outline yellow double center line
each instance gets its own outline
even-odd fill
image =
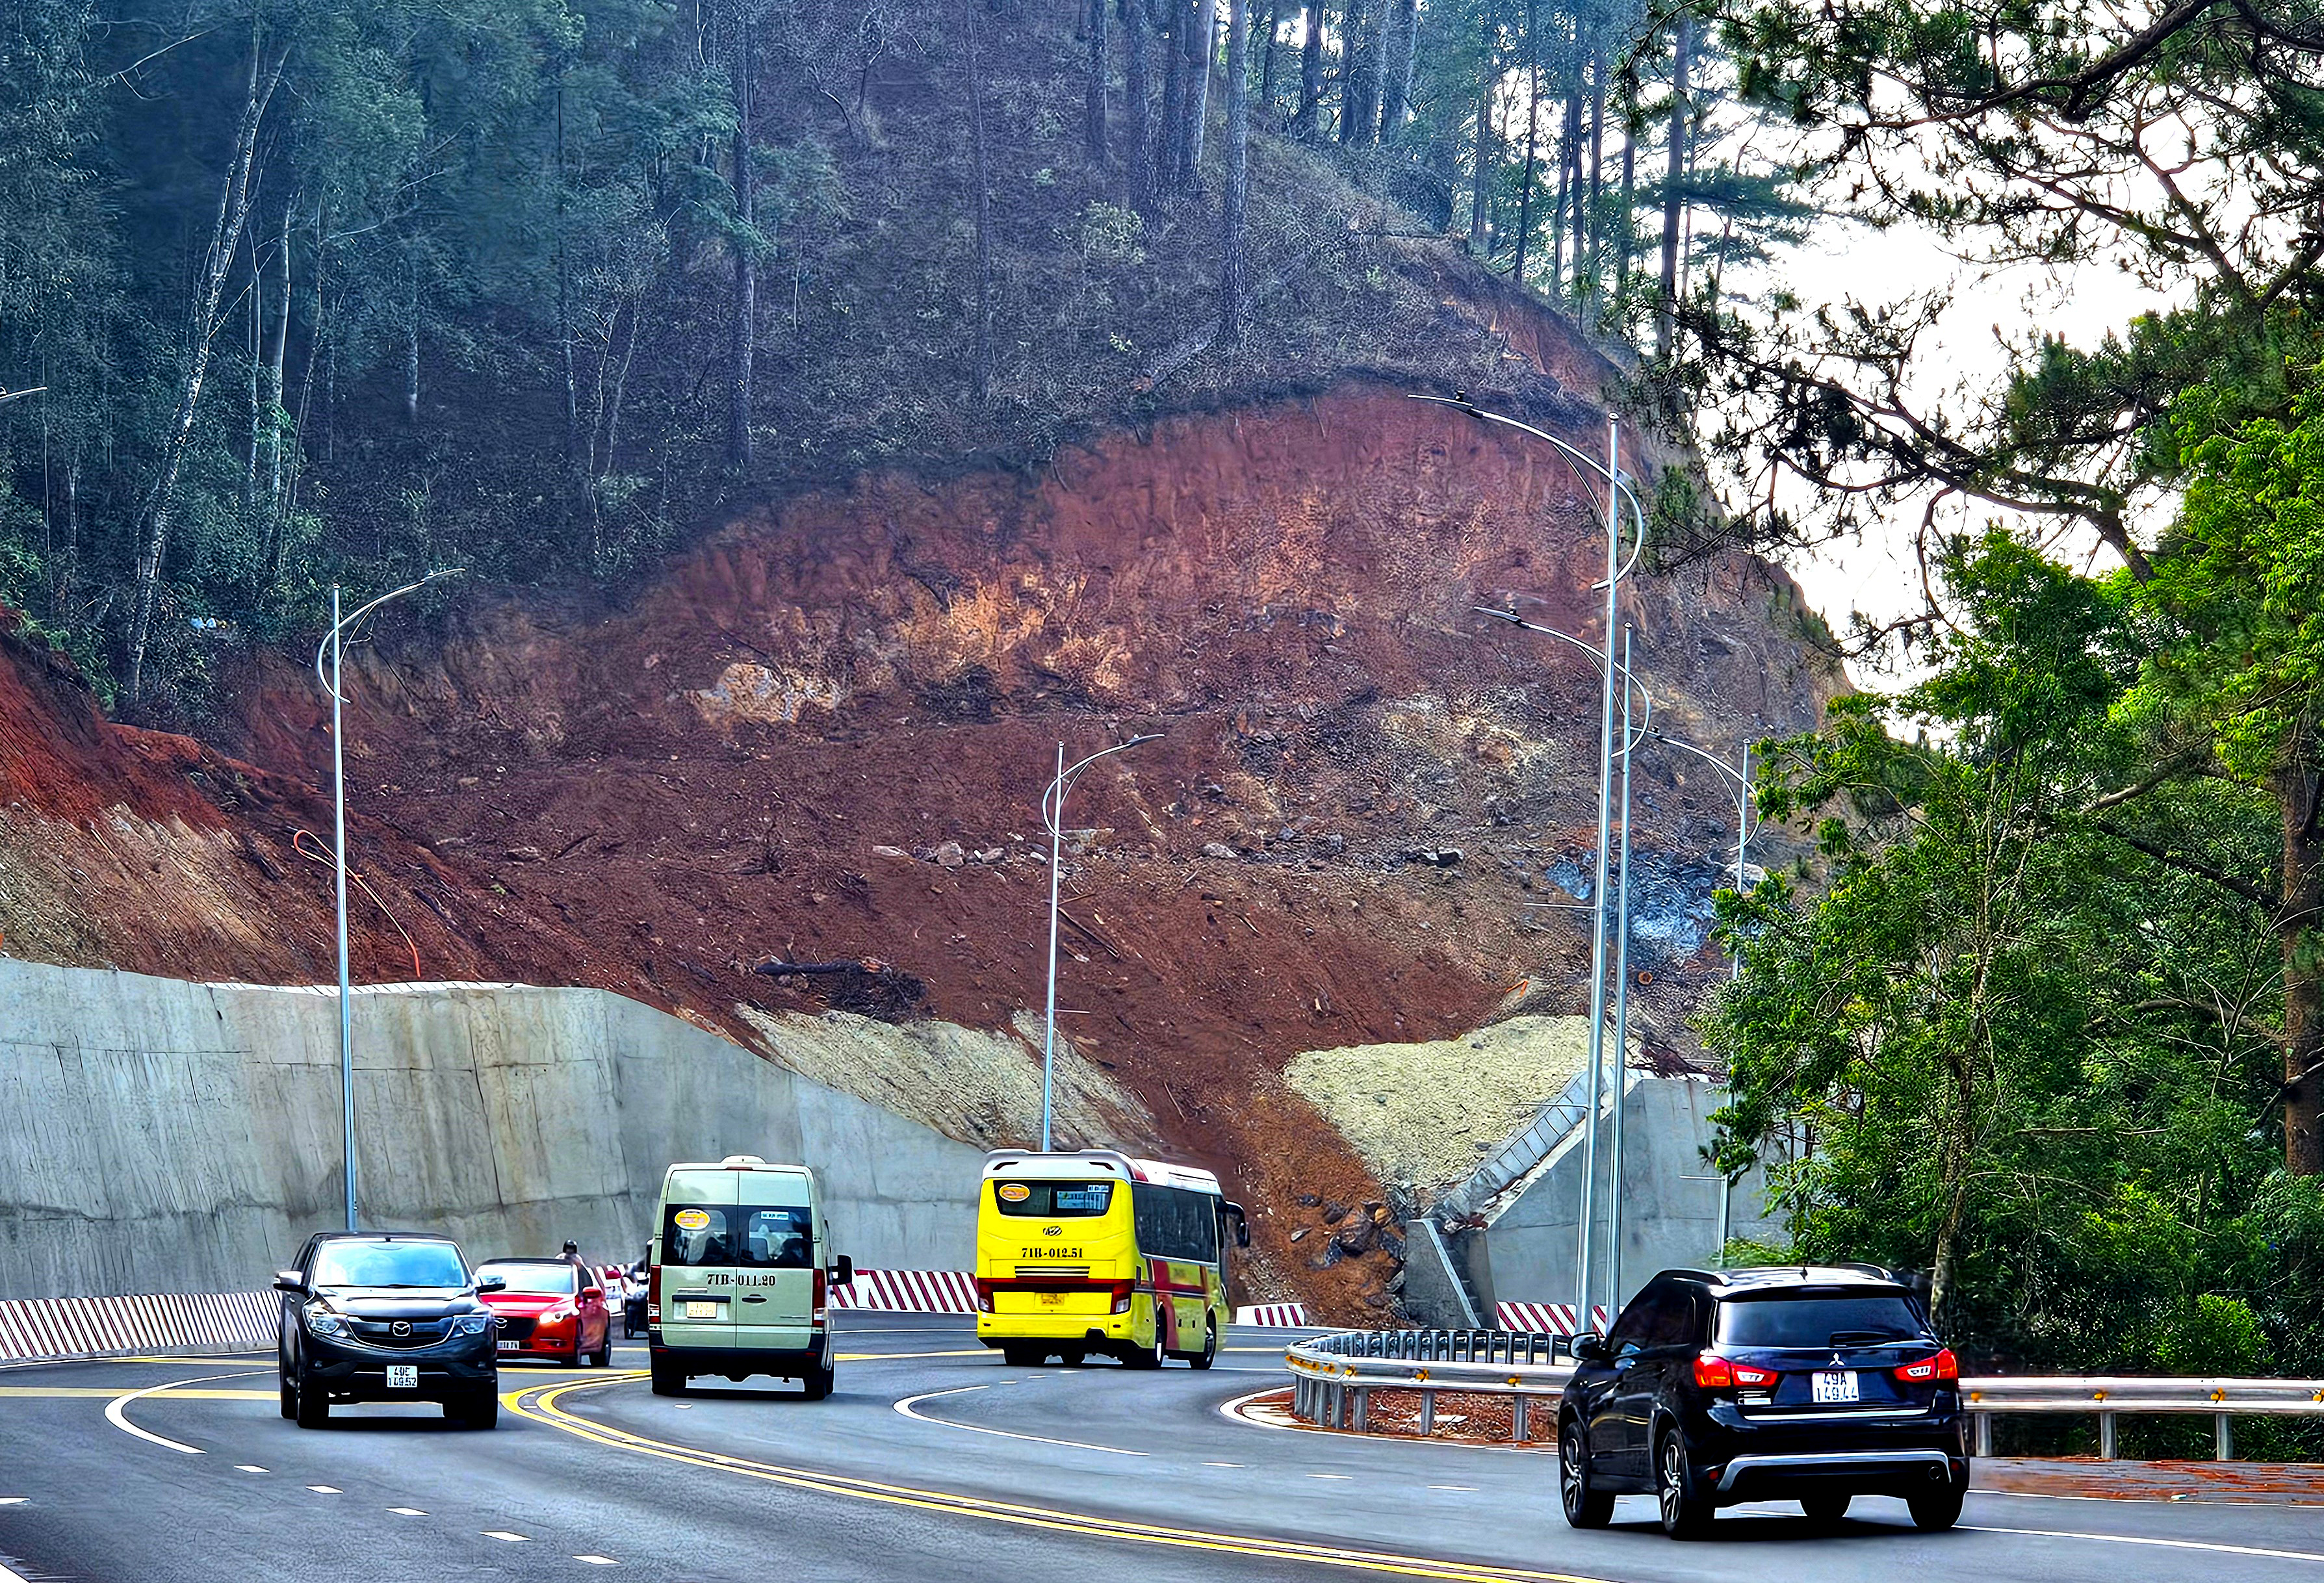
[[[1536,1571],[1118,1519],[887,1483],[732,1457],[650,1438],[577,1417],[559,1405],[566,1394],[646,1377],[633,1371],[509,1394],[506,1400],[518,1415],[604,1446],[709,1470],[775,1483],[822,1494],[1097,1539],[1302,1562],[1351,1570],[1468,1583],[1601,1583],[1577,1575]]]

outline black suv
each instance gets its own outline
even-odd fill
[[[1604,1526],[1618,1493],[1654,1493],[1665,1532],[1678,1539],[1702,1534],[1717,1507],[1761,1498],[1797,1498],[1812,1521],[1838,1522],[1857,1493],[1903,1496],[1917,1527],[1941,1531],[1957,1522],[1969,1476],[1955,1358],[1935,1337],[1915,1292],[1889,1272],[1860,1265],[1662,1272],[1627,1305],[1609,1335],[1574,1338],[1575,1369],[1559,1405],[1560,1487],[1565,1518],[1576,1528]]]
[[[499,1279],[477,1282],[455,1243],[440,1237],[378,1233],[323,1233],[308,1239],[294,1268],[279,1272],[278,1367],[281,1413],[305,1428],[324,1427],[333,1401],[430,1401],[441,1404],[447,1417],[475,1430],[494,1427],[499,1405],[494,1316],[478,1299],[478,1292],[502,1289]]]

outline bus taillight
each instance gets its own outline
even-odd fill
[[[1135,1283],[1128,1281],[1116,1281],[1111,1287],[1111,1312],[1118,1315],[1130,1312]]]
[[[984,1277],[977,1277],[974,1281],[977,1310],[982,1312],[991,1313],[995,1311],[993,1299],[993,1282]]]

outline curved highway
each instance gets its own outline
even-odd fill
[[[652,1397],[639,1375],[642,1347],[620,1347],[613,1371],[503,1370],[508,1406],[494,1433],[456,1431],[429,1407],[341,1408],[328,1431],[301,1431],[278,1416],[271,1355],[85,1362],[0,1370],[0,1578],[130,1583],[568,1578],[601,1571],[678,1583],[800,1578],[1310,1579],[1342,1575],[1652,1583],[1750,1578],[1974,1579],[1978,1583],[2133,1583],[2205,1578],[2324,1583],[2324,1523],[2312,1507],[2048,1499],[1973,1493],[1957,1532],[1918,1533],[1896,1501],[1862,1500],[1838,1531],[1814,1531],[1785,1504],[1722,1513],[1709,1542],[1680,1545],[1661,1537],[1646,1499],[1624,1499],[1609,1531],[1576,1534],[1557,1516],[1553,1459],[1514,1450],[1371,1440],[1263,1427],[1220,1412],[1232,1398],[1283,1382],[1280,1332],[1235,1331],[1214,1372],[1007,1367],[959,1319],[846,1314],[838,1389],[827,1403],[805,1404],[790,1387],[705,1386],[681,1401]]]

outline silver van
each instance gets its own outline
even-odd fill
[[[815,1173],[805,1165],[770,1164],[754,1155],[734,1155],[715,1164],[676,1164],[667,1169],[649,1255],[648,1325],[652,1391],[660,1395],[682,1394],[693,1376],[723,1376],[737,1383],[755,1374],[798,1379],[810,1401],[828,1396],[835,1378],[828,1314],[829,1290],[853,1284],[852,1260],[834,1255]]]

